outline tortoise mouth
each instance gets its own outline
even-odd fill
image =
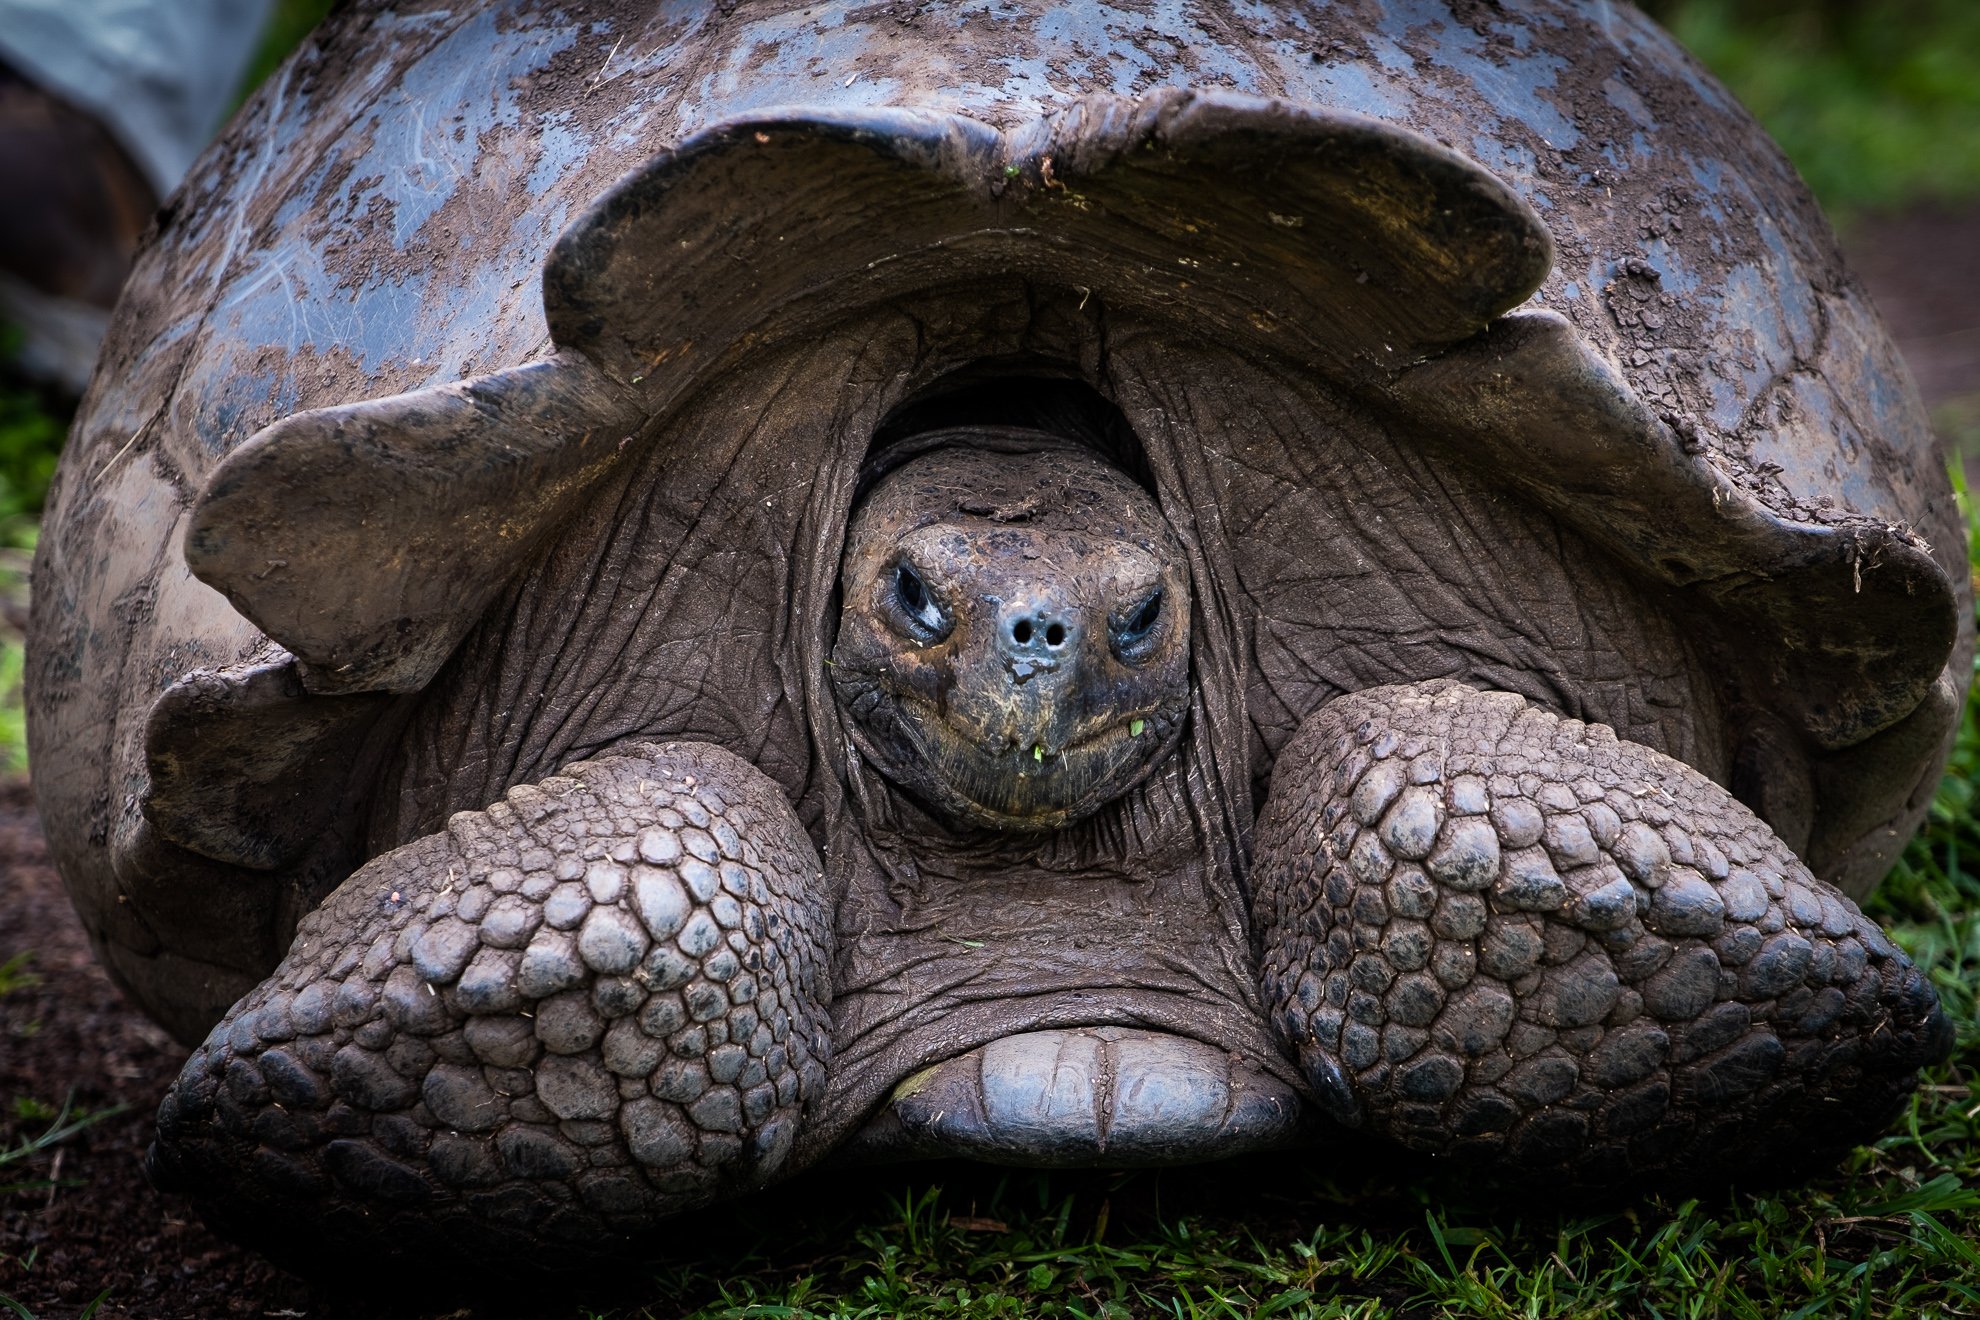
[[[1048,830],[1074,823],[1137,786],[1173,749],[1180,737],[1187,706],[1181,702],[1114,713],[1061,733],[1052,722],[1013,722],[994,729],[975,728],[912,693],[894,693],[897,727],[907,754],[888,759],[915,765],[921,771],[911,789],[955,820],[1001,830]]]

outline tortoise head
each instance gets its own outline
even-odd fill
[[[1048,831],[1084,818],[1134,785],[1174,749],[1189,702],[1190,588],[1182,550],[1151,496],[1124,475],[1084,450],[1036,433],[981,427],[926,439],[936,446],[887,474],[854,512],[841,569],[842,610],[831,675],[858,748],[884,775],[959,825]]]

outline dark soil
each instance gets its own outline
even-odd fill
[[[0,1167],[0,1185],[52,1178],[54,1187],[0,1194],[0,1288],[44,1320],[77,1315],[102,1290],[111,1290],[97,1316],[153,1318],[263,1316],[304,1311],[301,1286],[264,1261],[211,1235],[182,1202],[153,1191],[140,1170],[156,1107],[185,1052],[130,1006],[97,965],[46,852],[26,783],[15,778],[0,782],[0,964],[23,952],[36,982],[0,997],[0,1131],[10,1149],[46,1130],[48,1119],[24,1116],[38,1104],[59,1109],[66,1099],[89,1114],[120,1108],[41,1157]]]

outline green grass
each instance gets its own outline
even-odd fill
[[[237,100],[242,101],[272,73],[333,8],[334,0],[276,0],[250,61]]]
[[[1969,456],[1980,455],[1980,380],[1976,380],[1974,392],[1960,396],[1943,404],[1935,411],[1933,419],[1935,428],[1945,441],[1949,452]]]
[[[1395,1224],[1386,1205],[1364,1208],[1310,1200],[1311,1226],[1287,1229],[1183,1210],[1127,1241],[1109,1242],[1070,1225],[1092,1219],[1089,1193],[1060,1190],[1066,1179],[1038,1173],[1013,1177],[1013,1193],[1043,1205],[1009,1211],[1008,1233],[989,1235],[956,1227],[957,1209],[939,1186],[908,1193],[846,1239],[822,1243],[804,1267],[785,1266],[789,1242],[723,1269],[682,1270],[659,1281],[658,1297],[643,1308],[592,1314],[659,1317],[1110,1316],[1573,1317],[1971,1314],[1980,1307],[1971,1220],[1974,1197],[1952,1175],[1916,1185],[1893,1173],[1888,1181],[1854,1175],[1827,1187],[1786,1195],[1648,1204],[1608,1215],[1504,1215],[1483,1207],[1424,1208],[1413,1225]],[[1146,1194],[1153,1175],[1126,1176],[1117,1195]],[[1301,1175],[1288,1167],[1283,1193],[1297,1193]]]
[[[29,950],[14,954],[0,963],[0,998],[38,985],[42,982],[39,974],[31,970],[33,955]]]
[[[0,1292],[0,1305],[5,1307],[21,1320],[42,1320],[36,1314],[11,1296]],[[92,1320],[98,1313],[110,1294],[110,1289],[106,1288],[95,1296],[76,1316],[76,1320]]]
[[[32,1135],[21,1133],[8,1144],[0,1144],[0,1196],[28,1191],[43,1190],[58,1185],[56,1180],[44,1177],[21,1177],[31,1166],[52,1153],[73,1136],[102,1121],[125,1111],[122,1105],[95,1111],[75,1109],[72,1094],[58,1108],[29,1098],[16,1098],[13,1107],[14,1117],[21,1122],[43,1123],[42,1131]]]
[[[0,372],[0,547],[32,549],[36,523],[55,470],[68,421],[68,408],[46,392],[20,383]],[[9,362],[17,349],[18,331],[0,326],[0,367]]]

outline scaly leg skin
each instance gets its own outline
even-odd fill
[[[1323,1103],[1341,1121],[1370,1127],[1418,1150],[1468,1157],[1510,1179],[1594,1186],[1663,1181],[1830,1157],[1878,1131],[1915,1084],[1915,1071],[1949,1049],[1950,1029],[1925,978],[1845,896],[1812,876],[1762,821],[1697,771],[1599,726],[1563,719],[1512,695],[1428,682],[1372,689],[1338,699],[1308,719],[1280,756],[1255,838],[1254,887],[1267,1007]]]
[[[211,1031],[163,1102],[150,1164],[157,1183],[187,1193],[236,1233],[287,1252],[329,1253],[345,1243],[404,1254],[446,1244],[471,1257],[543,1252],[560,1264],[603,1253],[662,1219],[786,1174],[797,1129],[825,1091],[831,928],[816,852],[778,788],[754,768],[715,746],[635,744],[561,772],[369,862],[303,922],[285,962]]]

